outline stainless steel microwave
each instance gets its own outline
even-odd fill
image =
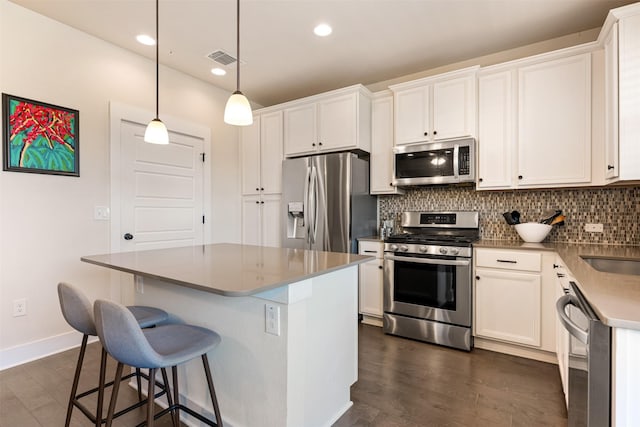
[[[426,185],[471,182],[475,181],[475,138],[470,138],[398,146],[394,147],[394,184],[399,186]]]

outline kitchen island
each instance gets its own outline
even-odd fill
[[[135,304],[159,307],[171,313],[175,320],[210,328],[222,335],[222,343],[209,355],[223,420],[232,426],[330,426],[351,406],[350,387],[357,379],[357,298],[358,264],[371,258],[352,254],[230,244],[215,244],[198,246],[81,257],[82,261],[133,274],[136,286]],[[193,361],[181,368],[181,390],[190,405],[208,416],[213,413],[199,361]]]

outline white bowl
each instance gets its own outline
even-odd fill
[[[517,224],[514,226],[517,232],[522,239],[526,242],[533,243],[537,243],[543,241],[552,229],[551,225],[544,224],[532,222]]]

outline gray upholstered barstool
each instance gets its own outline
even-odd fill
[[[122,375],[123,364],[139,368],[149,369],[149,377],[154,379],[156,370],[168,367],[172,367],[172,378],[173,398],[167,393],[168,407],[154,415],[154,381],[149,381],[146,427],[153,427],[154,419],[171,412],[174,426],[179,426],[179,411],[183,410],[207,425],[214,426],[222,426],[222,422],[210,370],[207,353],[217,347],[221,340],[218,334],[208,329],[192,325],[178,324],[162,325],[152,329],[142,330],[129,310],[120,304],[98,299],[94,304],[94,314],[97,331],[103,346],[111,356],[119,362],[116,369],[116,378]],[[177,371],[177,366],[199,356],[201,357],[216,419],[215,423],[184,405],[180,404]],[[114,385],[106,422],[107,427],[111,425],[118,393],[118,380]],[[139,426],[145,425],[144,421]]]
[[[89,336],[98,336],[93,316],[93,306],[83,293],[73,286],[67,283],[61,282],[58,286],[58,293],[62,314],[69,325],[83,334],[83,338],[77,363],[67,410],[65,426],[69,426],[74,405],[79,408],[96,426],[100,426],[104,421],[102,415],[104,388],[112,385],[113,381],[105,384],[106,358],[107,353],[103,347],[102,351],[100,373],[99,386],[78,394],[77,389]],[[139,306],[131,306],[127,308],[132,314],[137,324],[144,328],[155,326],[168,318],[168,312],[153,307]],[[96,412],[92,414],[79,400],[98,391]],[[139,400],[142,401],[140,377],[148,377],[137,368],[135,372],[121,377],[121,381],[136,375]],[[143,402],[126,409],[130,410],[143,405]],[[127,411],[118,412],[118,416]]]

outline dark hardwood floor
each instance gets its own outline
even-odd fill
[[[361,325],[359,331],[359,381],[352,387],[351,394],[354,405],[333,427],[357,426],[402,427],[428,426],[567,426],[566,411],[557,365],[476,349],[469,353],[383,334],[381,328]]]
[[[385,335],[380,328],[363,325],[359,328],[359,380],[352,388],[353,407],[336,423],[336,427],[358,426],[403,427],[428,426],[567,426],[566,414],[557,366],[477,349],[469,353]],[[66,406],[78,350],[74,349],[0,372],[0,427],[64,426]],[[82,375],[80,387],[85,389],[95,385],[99,363],[99,345],[91,344],[87,352],[86,369]],[[133,426],[144,418],[144,407],[118,419],[115,426]],[[136,400],[136,393],[128,387],[120,387],[119,407]],[[91,426],[89,422],[76,408],[71,426]],[[165,417],[155,425],[163,427],[170,425],[170,417]],[[111,360],[108,375],[111,379],[116,364]]]

